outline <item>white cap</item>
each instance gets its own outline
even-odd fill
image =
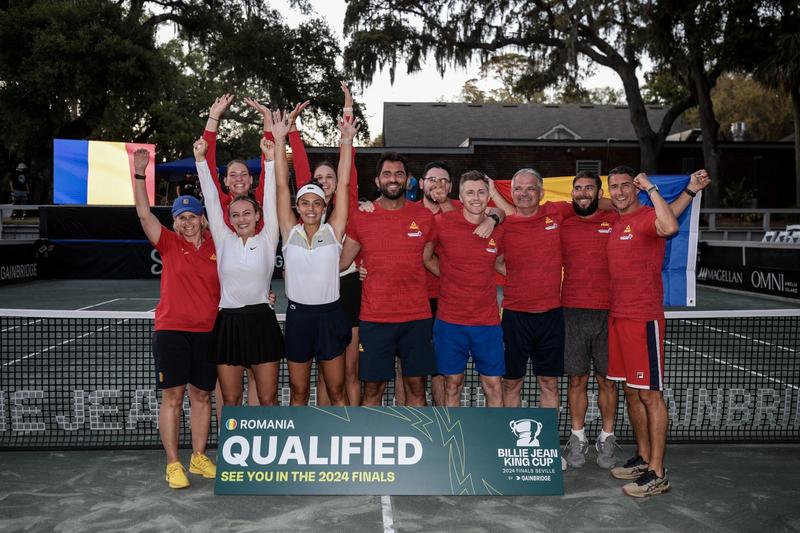
[[[320,197],[323,201],[327,201],[326,200],[325,194],[322,188],[317,185],[309,183],[300,188],[296,195],[297,200],[302,196],[309,193],[314,194]]]

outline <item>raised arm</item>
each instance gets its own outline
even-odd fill
[[[223,194],[218,176],[216,156],[216,142],[218,127],[223,116],[233,100],[233,95],[227,93],[215,99],[209,109],[209,113],[204,132],[203,137],[208,144],[208,149],[206,154],[206,158],[210,171],[218,190],[219,195]]]
[[[499,208],[507,215],[512,215],[516,213],[516,208],[510,203],[498,192],[494,183],[494,180],[486,176],[489,181],[489,186],[490,198],[495,204]]]
[[[278,111],[275,115],[273,132],[274,138],[275,166],[277,214],[282,239],[285,243],[291,230],[297,223],[297,218],[291,206],[291,195],[289,183],[289,171],[286,153],[286,136],[289,129],[289,125],[282,112]],[[269,140],[261,138],[261,152],[267,154]]]
[[[696,194],[709,185],[711,181],[710,177],[705,169],[701,169],[691,174],[689,182],[687,186],[675,200],[669,204],[672,211],[676,218],[681,216],[684,211],[692,202]]]
[[[344,234],[350,209],[349,205],[351,200],[349,195],[352,158],[352,148],[353,140],[360,127],[359,121],[349,116],[339,120],[338,127],[341,133],[340,142],[339,160],[337,174],[336,203],[329,222],[333,228],[337,238],[341,240]]]
[[[232,232],[225,223],[219,196],[212,176],[205,157],[208,145],[204,138],[200,138],[194,142],[193,148],[198,174],[198,178],[205,200],[205,207],[211,233],[214,239],[220,242],[224,235]]]
[[[672,210],[661,195],[657,187],[651,183],[645,173],[640,173],[634,179],[634,184],[641,190],[647,192],[654,207],[656,215],[655,227],[657,234],[661,237],[669,237],[678,231],[678,222]]]
[[[147,149],[139,149],[134,152],[133,162],[134,168],[133,193],[137,215],[139,219],[144,232],[150,243],[154,245],[158,243],[161,233],[162,226],[158,219],[152,212],[150,208],[146,187],[146,181],[144,178],[149,161],[150,155]]]

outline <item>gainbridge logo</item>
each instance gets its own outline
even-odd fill
[[[226,422],[226,428],[229,430],[235,430],[237,427],[237,423],[235,419],[229,418]]]

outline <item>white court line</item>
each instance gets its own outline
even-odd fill
[[[743,335],[731,332],[723,329],[701,324],[701,323],[689,320],[683,320],[681,321],[692,325],[704,328],[712,331],[726,334],[760,344],[765,345],[796,354],[796,350],[791,348],[771,343]]]
[[[89,309],[94,307],[98,307],[106,304],[116,302],[122,299],[120,298],[114,298],[116,299],[109,300],[95,304],[84,307],[75,310],[77,311],[81,311]]]
[[[391,499],[389,495],[382,495],[381,498],[382,515],[383,525],[383,533],[395,533],[393,521],[393,515],[392,508]]]
[[[0,366],[5,367],[35,356],[43,354],[49,351],[67,344],[69,344],[86,337],[108,329],[113,326],[110,325],[99,328],[92,332],[88,332],[76,337],[68,339],[57,344],[52,345],[40,351],[30,353],[18,359],[4,363]]]
[[[735,369],[782,385],[796,390],[800,390],[800,387],[766,375],[761,373],[726,361],[699,351],[665,340],[665,344],[669,345],[690,353],[699,355],[722,365],[728,366]]]

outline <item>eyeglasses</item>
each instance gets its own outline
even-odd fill
[[[451,180],[448,178],[440,177],[442,178],[431,177],[427,177],[426,180],[427,181],[440,184],[449,184]]]

